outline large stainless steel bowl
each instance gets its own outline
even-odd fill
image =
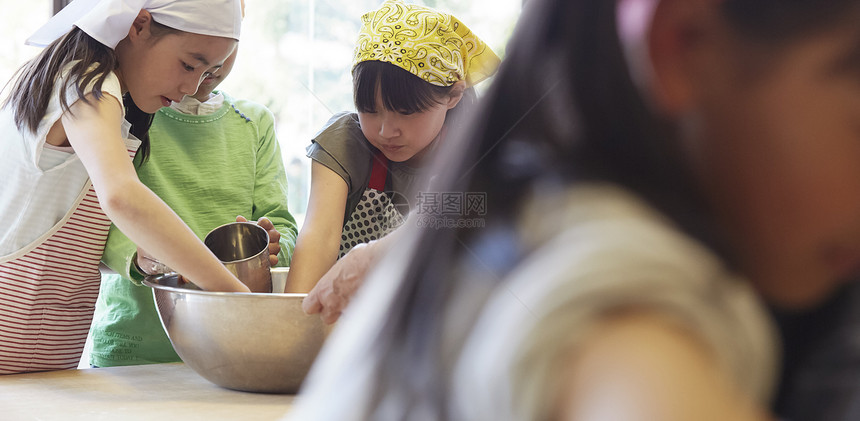
[[[229,293],[201,291],[192,284],[185,283],[175,274],[146,277],[144,283],[153,288],[155,300],[163,326],[175,350],[184,362],[203,377],[222,387],[251,392],[280,393],[295,393],[305,377],[329,330],[317,315],[308,316],[301,309],[302,299],[308,294],[286,293]],[[283,291],[289,268],[272,268],[273,283],[277,291]]]

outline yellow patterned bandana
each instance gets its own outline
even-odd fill
[[[362,15],[362,24],[355,50],[354,65],[364,61],[381,61],[390,63],[402,68],[434,85],[449,86],[462,79],[470,87],[492,75],[501,61],[488,46],[455,17],[419,5],[407,4],[400,0],[386,0],[378,10]]]

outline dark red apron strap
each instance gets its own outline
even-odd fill
[[[388,167],[388,160],[381,151],[376,151],[372,161],[372,166],[368,187],[379,191],[384,191],[387,177]]]

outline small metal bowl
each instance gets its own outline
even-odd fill
[[[273,292],[270,272],[269,249],[269,236],[267,231],[259,225],[248,222],[232,222],[218,227],[209,232],[204,239],[204,243],[223,264],[232,273],[253,292],[259,292],[268,293]]]
[[[319,317],[306,315],[301,308],[302,299],[308,294],[290,293],[232,293],[203,291],[192,284],[184,282],[176,273],[146,277],[144,284],[152,288],[162,324],[174,348],[183,361],[204,378],[222,387],[241,391],[271,393],[296,393],[309,370],[330,329]],[[289,268],[271,268],[273,284],[285,285]]]

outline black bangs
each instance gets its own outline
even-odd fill
[[[357,64],[353,70],[354,103],[358,112],[367,113],[376,113],[376,91],[380,89],[382,100],[382,105],[385,109],[405,114],[411,114],[425,111],[435,105],[441,104],[443,99],[448,95],[451,87],[436,86],[401,68],[389,63],[378,61],[365,61]]]

